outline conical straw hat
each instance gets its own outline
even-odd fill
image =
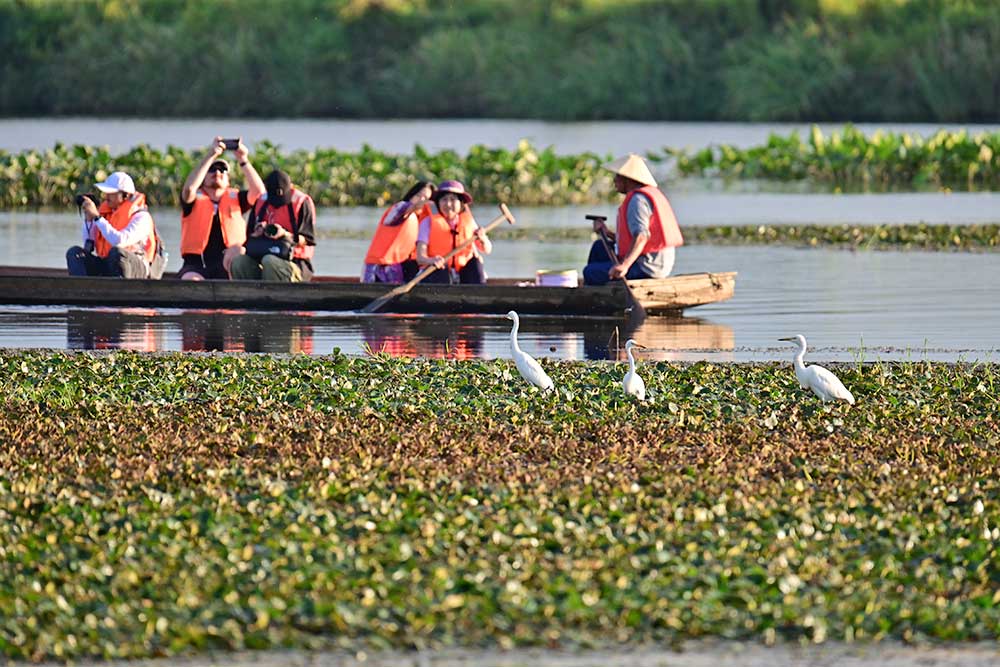
[[[614,161],[603,165],[604,168],[616,173],[636,181],[645,185],[658,186],[644,160],[639,156],[633,153],[629,154]]]

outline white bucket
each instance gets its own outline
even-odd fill
[[[576,270],[565,270],[561,271],[551,270],[538,270],[536,273],[536,285],[540,286],[561,287],[578,287],[579,283],[578,274]]]

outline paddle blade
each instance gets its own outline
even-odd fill
[[[400,292],[399,288],[396,288],[377,298],[361,309],[357,312],[369,314],[377,312],[384,306],[395,298]]]

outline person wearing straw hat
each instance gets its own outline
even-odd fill
[[[676,247],[683,245],[683,238],[671,206],[657,184],[644,160],[640,156],[632,153],[602,166],[614,173],[614,188],[626,197],[618,209],[615,235],[616,257],[609,257],[600,239],[592,246],[587,265],[583,268],[584,283],[590,285],[603,285],[610,280],[656,278],[668,277],[673,267]],[[602,220],[594,220],[594,231],[612,236]]]

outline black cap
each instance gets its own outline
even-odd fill
[[[227,161],[223,159],[217,159],[212,162],[207,172],[218,171],[222,171],[229,172],[229,165]]]
[[[292,183],[289,175],[283,171],[279,170],[272,170],[263,181],[267,192],[268,202],[274,205],[281,205],[285,203],[292,189]]]

